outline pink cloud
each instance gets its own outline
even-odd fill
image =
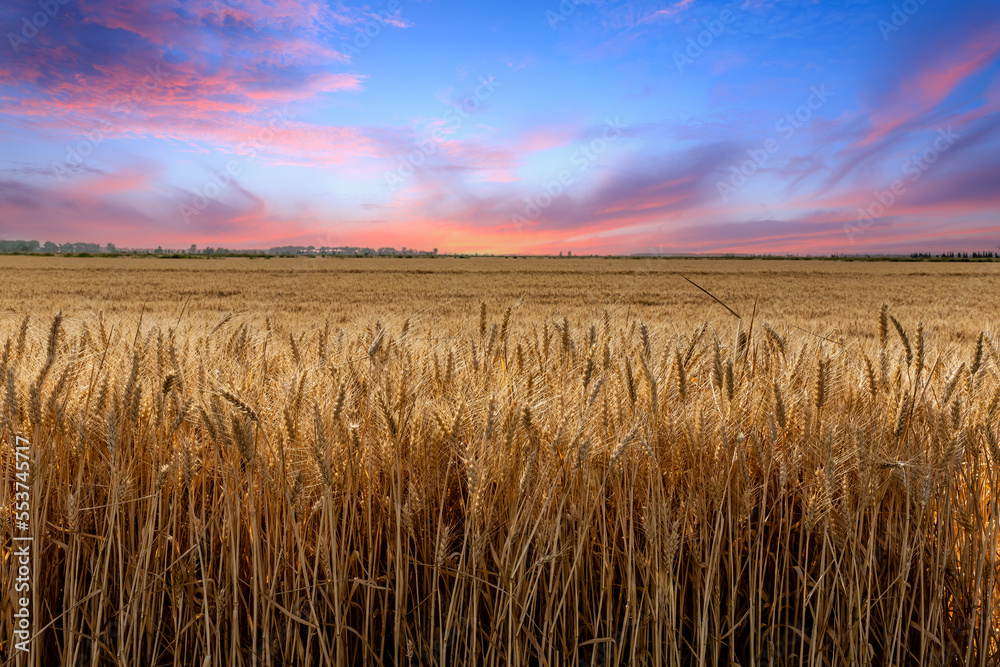
[[[669,7],[655,11],[643,19],[642,22],[651,22],[665,19],[676,15],[684,11],[694,3],[694,0],[682,0]]]
[[[140,194],[150,188],[160,174],[160,170],[153,168],[147,164],[136,164],[124,169],[108,172],[89,175],[69,181],[60,191],[69,199],[93,201],[109,195],[132,194]]]
[[[1000,42],[996,42],[996,33],[992,30],[984,30],[982,34],[961,46],[957,54],[942,63],[936,63],[919,71],[901,84],[898,95],[893,96],[893,103],[872,111],[871,131],[856,143],[857,147],[865,147],[885,139],[893,132],[916,121],[941,103],[964,82],[988,68],[1000,53]]]
[[[579,138],[582,127],[575,123],[559,123],[532,128],[522,134],[515,142],[516,150],[523,153],[529,153],[567,146],[571,144]]]
[[[371,20],[369,13],[312,2],[245,0],[236,7],[214,0],[199,0],[191,4],[169,0],[150,4],[123,2],[84,3],[76,7],[86,28],[59,35],[50,31],[38,39],[56,39],[43,58],[0,59],[0,79],[27,83],[6,99],[2,115],[36,132],[61,140],[98,136],[102,139],[153,137],[195,145],[213,145],[232,150],[259,134],[269,135],[275,113],[290,114],[286,107],[306,108],[320,97],[360,92],[366,77],[355,72],[335,71],[348,59],[326,43],[337,29],[346,37],[355,25]],[[343,163],[371,153],[371,143],[362,137],[363,129],[298,124],[266,142],[268,153],[286,156],[291,162]],[[95,47],[87,32],[97,30],[104,41],[109,29],[130,55],[126,60],[115,54],[110,45]]]

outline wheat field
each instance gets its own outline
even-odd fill
[[[31,441],[33,646],[27,665],[993,665],[1000,661],[1000,496],[1000,343],[996,336],[1000,275],[997,264],[620,259],[262,259],[192,260],[5,257],[0,309],[0,411],[1,658],[13,665],[13,632],[15,434]]]

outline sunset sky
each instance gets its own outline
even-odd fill
[[[971,0],[675,2],[388,0],[371,4],[282,0],[181,1],[5,0],[0,8],[3,43],[0,47],[0,238],[99,242],[131,247],[322,245],[403,246],[452,252],[535,253],[838,253],[997,250],[1000,238],[1000,2]]]

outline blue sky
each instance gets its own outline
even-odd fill
[[[145,246],[393,245],[461,252],[893,252],[996,249],[1000,240],[1000,9],[996,2],[779,2],[471,2],[396,0],[372,4],[249,0],[145,3],[14,0],[0,8],[5,43],[0,46],[0,137],[0,237]]]

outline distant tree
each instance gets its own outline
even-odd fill
[[[192,244],[189,249],[189,254],[196,254],[197,252],[197,246],[194,244]]]
[[[50,241],[46,241],[42,247],[43,251],[46,252],[53,253],[58,252],[59,248],[56,244]]]
[[[111,253],[115,253],[117,250],[115,245],[116,244],[108,242],[106,246],[106,252]]]
[[[60,246],[58,251],[68,253],[101,253],[101,246],[96,243],[89,243],[79,242],[77,243],[67,243]]]
[[[7,240],[5,241],[0,241],[0,251],[5,252],[38,252],[40,245],[38,241],[30,240]]]

